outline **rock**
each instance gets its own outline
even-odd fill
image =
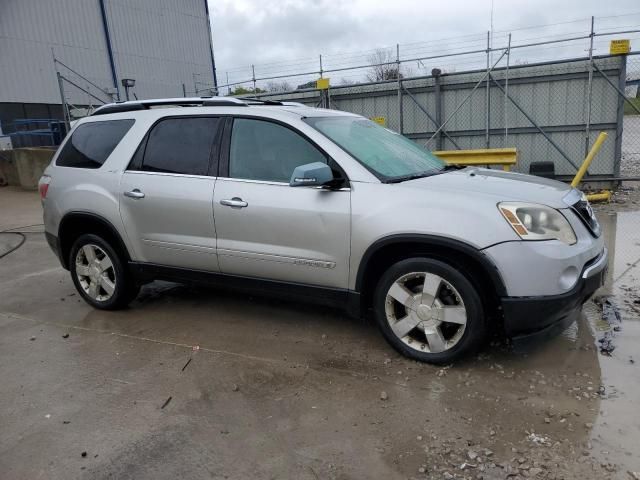
[[[69,338],[69,333],[65,333],[63,336],[62,334],[62,338],[65,339]]]
[[[418,470],[418,472],[422,474],[426,473],[426,469],[424,467],[420,467]]]
[[[87,452],[85,451],[84,451],[81,453],[81,457],[84,458],[88,457],[87,456]]]
[[[547,424],[551,423],[551,419],[549,417],[545,417],[544,422]]]
[[[30,336],[30,341],[35,341],[36,339],[35,335],[34,337],[33,335],[31,338]]]
[[[388,395],[386,391],[382,391],[380,394],[380,400],[386,401],[387,399],[388,401]]]
[[[239,391],[239,386],[237,384],[233,384],[232,389],[232,391],[236,392]]]
[[[529,474],[534,477],[540,474],[543,470],[540,468],[538,468],[534,467],[529,470]]]
[[[422,441],[423,439],[424,438],[420,435],[419,435],[416,437],[417,441]]]
[[[468,458],[471,460],[475,460],[478,456],[478,455],[475,451],[469,450],[467,453]]]

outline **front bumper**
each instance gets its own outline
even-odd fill
[[[505,297],[501,299],[504,318],[504,330],[508,337],[521,337],[536,334],[553,333],[561,331],[575,321],[579,314],[582,306],[605,281],[608,262],[608,252],[605,247],[600,254],[585,266],[577,283],[570,291],[557,295],[526,297]]]

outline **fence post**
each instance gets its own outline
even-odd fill
[[[590,41],[588,67],[588,85],[587,108],[585,135],[585,155],[588,154],[590,147],[590,129],[592,109],[593,74],[593,56],[594,28],[594,15],[591,18]]]
[[[397,92],[398,98],[399,120],[399,133],[403,135],[403,108],[402,87],[402,83],[400,69],[401,64],[400,61],[400,57],[399,44],[397,44],[397,56],[396,60],[397,74]]]
[[[622,144],[623,132],[624,116],[625,96],[618,94],[616,130],[614,160],[614,168],[613,177],[620,177],[620,171],[622,155]],[[618,89],[624,93],[626,85],[627,68],[627,55],[620,55],[620,70],[618,80]]]
[[[507,148],[508,144],[508,130],[509,126],[508,119],[508,88],[510,60],[511,38],[511,32],[508,36],[507,56],[506,63],[505,82],[504,105],[504,109],[503,116],[504,114],[505,134],[503,147]]]
[[[256,89],[256,85],[255,68],[253,64],[251,65],[252,69],[252,74],[253,88],[254,98],[258,98],[256,96],[257,94]]]
[[[485,108],[485,140],[486,148],[490,148],[490,82],[491,80],[489,76],[490,68],[490,57],[491,49],[490,38],[491,32],[487,31],[487,48],[486,52],[487,76],[486,85]]]
[[[442,124],[442,106],[441,83],[441,69],[434,68],[431,72],[434,78],[435,86],[434,90],[435,102],[435,111],[436,129]],[[441,130],[436,138],[436,150],[443,150],[443,143],[442,132]]]
[[[69,132],[70,128],[70,116],[64,92],[64,87],[61,75],[57,70],[56,72],[57,78],[62,105],[63,115],[66,127],[66,131]]]

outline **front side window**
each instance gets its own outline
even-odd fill
[[[76,128],[58,156],[56,166],[95,169],[100,168],[134,123],[134,119],[101,121],[82,124]]]
[[[311,117],[304,120],[335,143],[384,181],[394,181],[414,177],[431,175],[444,171],[445,163],[427,150],[405,137],[389,130],[369,120],[359,117],[346,117],[334,116],[330,117]]]
[[[149,134],[140,170],[146,171],[195,175],[208,175],[210,159],[214,151],[214,142],[219,122],[219,118],[205,117],[181,118],[177,117],[165,119],[156,124]]]
[[[271,122],[260,120],[239,118],[234,120],[232,131],[229,156],[229,177],[233,178],[280,182],[289,182],[294,169],[298,166],[315,162],[328,163],[325,155],[313,145],[300,135],[287,127]]]

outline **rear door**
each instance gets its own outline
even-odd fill
[[[320,161],[339,169],[324,152],[299,132],[289,126],[265,119],[249,118],[235,118],[227,124],[220,173],[214,193],[214,214],[217,232],[220,269],[224,273],[336,288],[348,288],[350,237],[350,191],[347,180],[343,189],[329,190],[316,187],[289,187],[289,181],[295,166]]]
[[[134,247],[137,260],[156,264],[212,271],[219,271],[216,253],[216,231],[213,219],[212,205],[218,154],[221,122],[218,117],[193,117],[168,117],[160,120],[151,128],[122,177],[120,193],[120,212],[128,237]]]

